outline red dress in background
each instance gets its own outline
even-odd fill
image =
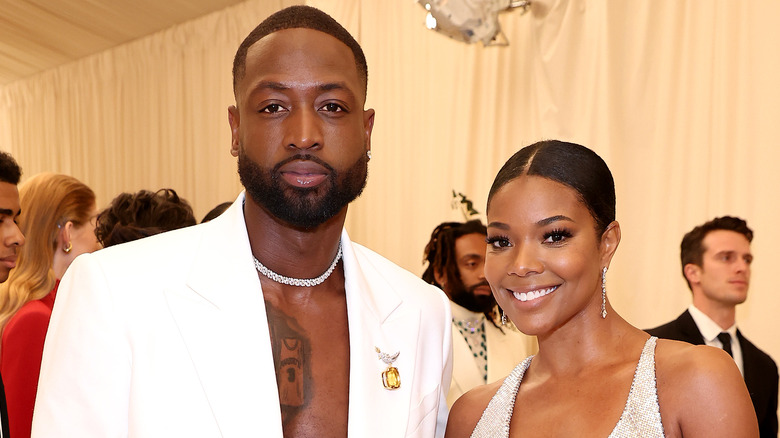
[[[5,386],[10,432],[10,436],[16,438],[30,438],[31,432],[32,418],[44,344],[59,281],[52,291],[40,300],[31,301],[22,306],[11,318],[3,330],[0,351],[0,368]]]

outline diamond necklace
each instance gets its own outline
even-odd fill
[[[342,246],[341,241],[339,241],[338,252],[328,269],[324,273],[317,277],[308,279],[302,279],[283,276],[274,272],[266,267],[255,257],[253,257],[256,269],[262,274],[273,281],[283,284],[300,287],[311,287],[316,286],[324,282],[331,275],[342,256]]]

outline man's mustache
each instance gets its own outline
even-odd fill
[[[334,172],[334,168],[324,161],[318,157],[310,154],[297,154],[283,160],[275,165],[272,170],[274,174],[278,173],[279,169],[283,166],[293,161],[311,161],[320,165],[326,168],[330,172]]]
[[[472,293],[473,293],[473,291],[480,287],[484,286],[486,287],[490,287],[489,283],[486,280],[479,283],[473,285],[468,288],[468,291]]]

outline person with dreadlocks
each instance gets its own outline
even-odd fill
[[[442,289],[449,298],[452,310],[453,356],[453,373],[447,403],[450,407],[460,396],[474,387],[501,379],[509,373],[517,363],[535,351],[536,340],[521,333],[510,323],[498,316],[499,311],[489,285],[485,279],[484,268],[487,229],[478,219],[465,222],[445,222],[435,228],[425,249],[423,261],[428,263],[422,279]]]

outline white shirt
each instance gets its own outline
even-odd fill
[[[451,301],[452,318],[457,330],[465,339],[474,357],[474,361],[480,370],[483,378],[483,384],[487,383],[488,370],[487,347],[487,341],[485,328],[486,318],[484,313],[479,313],[473,312]],[[455,329],[452,333],[455,334]]]
[[[736,334],[737,328],[736,323],[727,329],[722,328],[708,316],[691,303],[688,310],[697,326],[704,339],[706,345],[723,349],[723,346],[717,337],[722,332],[726,332],[730,334],[731,340],[732,355],[744,379],[744,367],[742,353],[740,344]]]

